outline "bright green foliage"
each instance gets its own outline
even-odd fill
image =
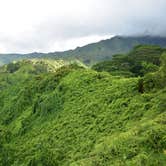
[[[161,67],[161,71],[163,74],[164,76],[166,73],[166,53],[163,53],[161,57],[161,61],[162,65]]]
[[[146,74],[144,78],[143,77],[143,82],[142,82],[144,87],[142,88],[147,91],[148,89],[148,91],[153,89],[157,89],[155,88],[159,89],[162,88],[166,86],[166,53],[163,53],[161,56],[160,60],[161,62],[161,66],[159,70],[157,72],[151,73]]]
[[[0,73],[0,165],[5,166],[96,166],[106,166],[115,165],[124,166],[132,165],[130,166],[159,165],[164,166],[166,163],[166,104],[166,86],[147,91],[143,93],[139,93],[139,84],[140,78],[125,78],[118,76],[113,76],[104,72],[98,72],[80,67],[75,64],[64,66],[53,72],[45,71],[45,65],[40,65],[40,70],[32,63],[28,61],[20,63],[19,68],[11,73],[5,70]],[[165,60],[163,60],[161,70],[165,74]],[[163,54],[162,59],[166,59]]]

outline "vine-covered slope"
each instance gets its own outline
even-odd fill
[[[163,53],[161,66],[156,72],[148,74],[141,78],[137,77],[126,78],[119,76],[113,76],[105,72],[98,72],[75,65],[75,64],[63,66],[55,71],[45,70],[45,64],[42,69],[43,64],[39,66],[27,61],[20,62],[7,67],[1,68],[0,79],[0,165],[5,166],[66,166],[82,166],[139,165],[165,165],[166,161],[166,88],[165,84],[166,68],[166,57]]]

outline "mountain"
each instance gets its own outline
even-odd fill
[[[121,36],[115,36],[113,38],[101,41],[97,43],[90,44],[83,47],[79,47],[74,50],[67,51],[58,53],[57,51],[56,55],[57,57],[61,57],[69,59],[74,59],[74,58],[78,59],[86,64],[93,64],[100,61],[107,60],[112,58],[112,55],[117,54],[126,53],[130,51],[133,47],[141,44],[146,45],[144,44],[151,45],[157,45],[162,47],[166,47],[166,37],[162,37],[144,36],[133,37]]]
[[[95,166],[120,165],[124,166],[133,165],[137,166],[144,165],[148,166],[155,165],[165,166],[166,160],[166,70],[166,54],[162,53],[158,67],[157,71],[147,73],[141,77],[134,76],[126,78],[122,76],[113,76],[106,72],[98,72],[88,68],[85,68],[76,64],[66,64],[56,67],[56,70],[49,70],[51,65],[59,62],[37,61],[26,60],[6,65],[1,67],[0,78],[0,165],[5,166]],[[151,51],[153,54],[154,47]]]
[[[117,54],[126,53],[130,51],[134,46],[142,44],[155,45],[161,46],[162,47],[166,47],[166,37],[154,36],[115,36],[115,37],[95,43],[87,45],[82,47],[78,47],[75,49],[62,52],[56,52],[44,54],[45,53],[41,53],[21,54],[0,54],[0,65],[1,65],[17,60],[31,58],[46,58],[57,59],[74,60],[76,59],[86,64],[91,65],[104,60],[108,60],[112,58],[112,55]]]

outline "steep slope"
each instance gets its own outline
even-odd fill
[[[71,59],[76,58],[82,61],[86,64],[93,64],[100,61],[107,60],[112,58],[112,55],[117,54],[126,53],[130,51],[133,47],[142,44],[153,45],[157,45],[162,47],[166,47],[166,39],[165,37],[141,36],[132,37],[123,36],[116,36],[110,39],[101,41],[97,43],[91,44],[88,45],[83,47],[77,48],[74,50],[58,53],[55,54],[58,56],[60,56]]]
[[[56,52],[44,54],[45,53],[41,53],[21,54],[0,54],[0,65],[8,63],[14,60],[17,60],[29,58],[47,58],[60,59],[73,60],[77,59],[86,64],[91,65],[98,62],[105,60],[111,59],[113,54],[125,53],[129,52],[133,47],[140,44],[144,44],[157,45],[162,47],[166,47],[166,37],[162,37],[156,36],[157,37],[149,36],[138,36],[134,37],[120,36],[116,36],[110,39],[101,41],[97,43],[90,44],[83,47],[79,47],[73,50],[70,50],[62,52]]]
[[[3,166],[32,166],[41,165],[45,166],[66,165],[76,166],[77,165],[87,166],[126,165],[159,165],[164,166],[166,162],[166,114],[165,110],[166,96],[165,72],[166,66],[166,57],[163,53],[162,62],[162,67],[152,76],[147,76],[141,82],[145,90],[140,93],[139,88],[140,78],[124,78],[112,76],[107,73],[100,73],[74,65],[65,66],[59,69],[55,72],[48,72],[44,71],[36,72],[29,72],[32,68],[36,70],[33,63],[24,63],[21,67],[12,73],[6,72],[0,74],[0,143],[0,164]],[[161,75],[158,81],[162,83],[162,86],[153,86],[149,89],[147,85],[159,75]]]

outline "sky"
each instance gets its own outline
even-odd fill
[[[166,0],[0,0],[0,53],[15,53],[44,52],[48,52],[61,51],[71,49],[104,39],[110,38],[116,35],[155,35],[166,36]]]

